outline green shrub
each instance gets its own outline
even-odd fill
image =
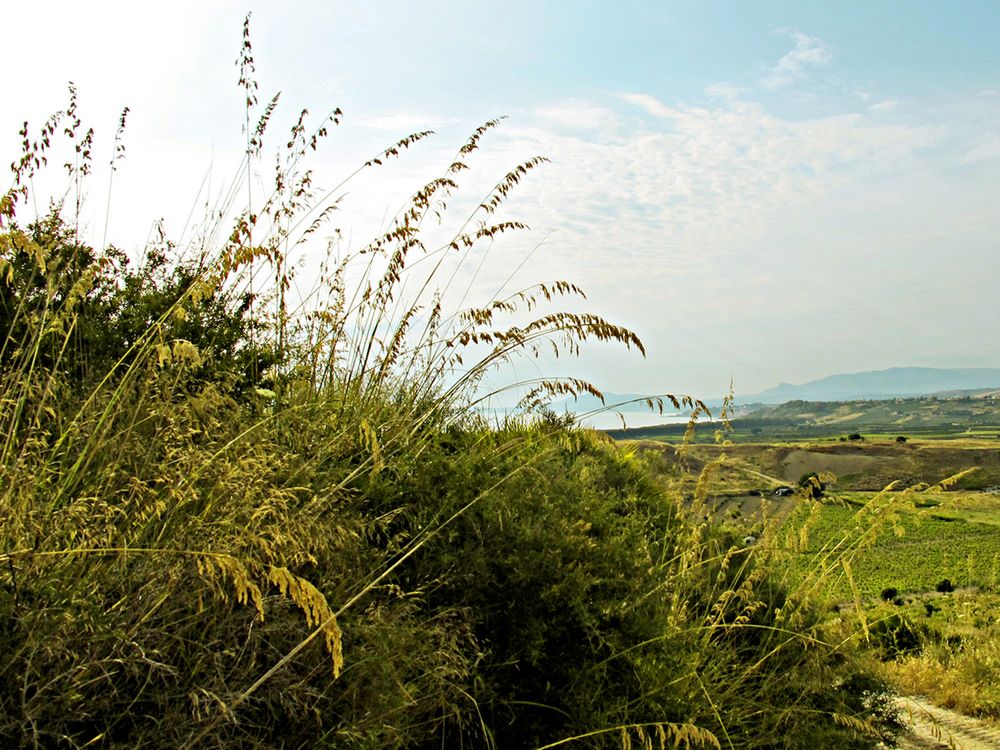
[[[846,638],[826,638],[822,619],[809,600],[790,594],[771,572],[770,539],[748,551],[734,534],[708,525],[654,480],[640,458],[604,438],[551,417],[487,428],[470,408],[484,373],[544,343],[571,351],[594,337],[642,348],[634,334],[591,314],[555,312],[507,325],[499,319],[579,290],[562,280],[447,316],[434,292],[436,267],[426,279],[427,297],[402,301],[410,254],[423,250],[422,220],[454,189],[465,160],[496,121],[477,129],[443,177],[418,190],[389,232],[341,264],[328,278],[328,293],[295,318],[285,300],[291,264],[286,252],[315,230],[308,179],[294,166],[339,115],[339,109],[308,137],[301,117],[284,152],[273,203],[239,214],[224,246],[190,264],[167,243],[135,271],[117,251],[82,247],[56,213],[22,230],[15,217],[47,139],[15,163],[15,186],[0,202],[3,358],[0,364],[0,430],[5,481],[0,499],[0,738],[4,746],[413,748],[574,746],[600,748],[653,740],[689,747],[874,747],[895,727],[884,690]],[[512,169],[481,203],[478,229],[460,231],[449,246],[466,247],[520,227],[516,222],[489,223],[497,205],[539,159]],[[544,382],[525,397],[530,407],[554,395],[594,389],[579,380]],[[379,258],[355,294],[344,287],[345,262]],[[248,37],[240,67],[249,107],[257,104]],[[373,168],[427,135],[413,134],[368,163]],[[252,161],[272,108],[266,106],[246,151]],[[256,272],[276,281],[261,299],[248,290]]]
[[[815,499],[821,498],[824,494],[826,487],[826,483],[822,480],[817,472],[811,472],[802,475],[799,479],[798,486],[806,490],[811,497]]]
[[[916,625],[902,614],[895,613],[874,623],[869,631],[871,643],[878,652],[883,660],[895,659],[903,655],[918,652],[922,647],[926,631]]]

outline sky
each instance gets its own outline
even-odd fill
[[[239,167],[244,113],[235,60],[248,11],[261,98],[282,92],[274,127],[281,134],[305,106],[315,119],[340,106],[344,118],[313,158],[318,184],[334,185],[380,149],[416,129],[436,132],[390,165],[352,181],[337,225],[355,247],[383,228],[410,192],[441,171],[473,128],[496,116],[508,118],[485,138],[451,211],[468,210],[508,168],[538,154],[550,159],[513,193],[502,216],[527,222],[531,233],[500,239],[459,278],[472,299],[539,280],[567,279],[587,290],[586,309],[636,330],[647,348],[646,358],[611,345],[588,346],[581,358],[520,362],[511,376],[579,375],[610,391],[720,396],[733,380],[737,393],[753,393],[776,384],[896,366],[1000,367],[998,284],[1000,271],[1000,33],[995,2],[616,2],[406,2],[329,0],[308,2],[18,3],[4,1],[0,48],[6,91],[0,110],[0,144],[6,164],[17,158],[23,120],[36,129],[49,113],[66,106],[68,80],[76,84],[84,121],[95,128],[95,168],[82,214],[91,241],[140,249],[160,218],[170,236],[182,239]],[[129,107],[124,157],[109,180],[115,129],[123,106]],[[283,139],[264,140],[266,152]]]

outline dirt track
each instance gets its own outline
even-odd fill
[[[900,745],[901,750],[997,750],[1000,746],[1000,730],[984,722],[964,716],[952,711],[934,706],[919,698],[903,697],[896,701],[903,712],[903,718],[910,728],[909,732],[901,738]]]

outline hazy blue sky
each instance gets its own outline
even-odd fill
[[[315,161],[319,182],[332,183],[381,146],[414,129],[433,128],[439,135],[381,174],[359,182],[339,224],[359,240],[390,216],[410,189],[442,168],[469,130],[496,114],[510,117],[485,143],[470,190],[475,197],[509,166],[538,153],[553,161],[523,185],[507,212],[531,224],[531,236],[498,243],[473,287],[488,295],[538,242],[518,279],[568,278],[589,291],[589,308],[636,329],[650,350],[646,360],[601,346],[580,360],[520,366],[521,378],[541,372],[585,375],[609,390],[718,395],[733,377],[740,392],[844,372],[908,365],[1000,367],[998,283],[1000,279],[1000,6],[995,2],[520,2],[373,2],[4,4],[0,49],[6,84],[0,126],[5,163],[15,159],[21,120],[36,123],[65,103],[65,82],[76,81],[86,119],[98,130],[97,158],[107,161],[119,109],[131,107],[126,160],[115,177],[107,238],[125,246],[141,245],[156,217],[179,235],[204,176],[216,191],[238,163],[242,112],[234,65],[244,14],[253,9],[253,35],[262,95],[282,90],[281,128],[304,105],[319,114],[340,105],[347,118]],[[99,170],[90,191],[88,225],[96,242],[103,236],[108,177]]]

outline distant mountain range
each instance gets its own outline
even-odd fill
[[[862,399],[881,399],[940,394],[955,392],[1000,389],[1000,369],[986,368],[940,368],[898,367],[885,370],[833,375],[798,385],[785,383],[758,393],[738,396],[737,403],[745,405],[756,403],[777,404],[795,400],[816,401],[836,401]]]
[[[740,408],[756,404],[780,404],[795,400],[812,401],[840,401],[864,399],[869,400],[931,395],[950,396],[966,392],[1000,390],[1000,368],[944,368],[897,367],[884,370],[832,375],[802,384],[782,384],[754,394],[737,394],[736,403]],[[650,412],[642,394],[605,392],[605,405],[592,396],[585,394],[575,400],[571,398],[560,400],[552,405],[556,411],[571,411],[579,414],[623,404],[613,410],[624,412]],[[714,409],[721,404],[721,398],[706,399],[706,404]],[[664,404],[664,413],[676,413],[675,409],[668,402]]]

